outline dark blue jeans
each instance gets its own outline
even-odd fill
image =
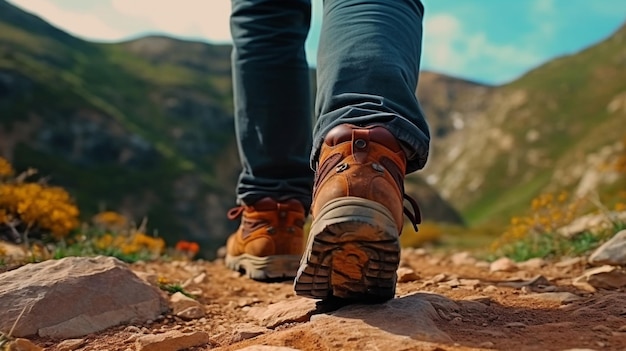
[[[305,59],[304,43],[308,33],[311,13],[310,0],[232,0],[231,30],[234,43],[232,58],[236,133],[243,170],[240,176],[237,191],[238,201],[250,204],[263,197],[269,196],[278,200],[296,198],[308,208],[311,202],[313,171],[324,137],[329,130],[342,123],[363,125],[382,124],[400,140],[407,155],[407,173],[423,168],[427,158],[430,138],[427,124],[415,95],[418,78],[421,52],[423,6],[419,0],[324,0],[324,16],[317,61],[317,93],[314,122],[311,115],[309,68]]]

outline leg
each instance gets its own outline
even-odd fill
[[[423,8],[419,0],[326,0],[318,64],[318,96],[316,112],[320,115],[315,131],[312,161],[317,170],[312,208],[313,221],[308,243],[295,282],[295,291],[299,295],[315,298],[336,297],[369,301],[385,300],[394,297],[400,250],[398,238],[403,225],[404,177],[406,173],[422,168],[428,153],[429,131],[415,96],[419,67]],[[413,225],[420,221],[414,205]]]
[[[333,128],[344,123],[359,125],[384,124],[402,143],[402,147],[407,151],[408,173],[423,168],[426,161],[430,136],[423,113],[415,96],[419,72],[421,49],[423,7],[419,0],[370,1],[348,0],[324,0],[324,18],[318,57],[318,90],[316,112],[319,117],[314,133],[314,150],[312,154],[312,161],[317,160],[325,135]]]
[[[236,133],[243,170],[240,176],[237,191],[238,200],[245,204],[251,204],[266,196],[279,200],[295,198],[309,208],[313,176],[308,161],[311,147],[312,121],[311,115],[309,69],[305,56],[304,45],[310,22],[310,0],[232,0],[233,8],[231,19],[231,28],[234,44],[232,59]]]
[[[260,280],[294,276],[301,256],[304,220],[310,207],[313,173],[309,164],[312,122],[311,114],[309,72],[304,51],[304,44],[310,24],[311,0],[232,0],[231,30],[234,44],[232,59],[236,133],[242,169],[237,188],[237,198],[241,206],[228,213],[231,219],[242,217],[240,228],[228,239],[226,263],[231,269],[242,271],[251,278]]]

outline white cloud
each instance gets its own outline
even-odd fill
[[[11,2],[30,12],[35,13],[47,21],[75,35],[86,38],[97,38],[101,40],[116,40],[125,36],[125,33],[115,28],[115,23],[107,23],[100,18],[97,13],[83,13],[65,9],[57,5],[53,2],[45,0],[12,0]]]
[[[514,74],[522,69],[541,63],[541,57],[528,48],[513,44],[498,44],[490,41],[484,32],[468,32],[459,19],[449,14],[444,13],[431,16],[425,20],[424,27],[423,66],[429,69],[463,77],[472,76],[483,76],[485,80],[492,82],[501,82],[515,78]]]
[[[151,24],[154,30],[180,36],[206,38],[211,41],[221,42],[230,40],[229,18],[231,11],[231,0],[188,0],[166,1],[142,0],[112,0],[111,4],[113,9],[129,19],[141,19]]]

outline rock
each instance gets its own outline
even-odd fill
[[[57,345],[57,350],[60,351],[72,351],[84,345],[85,341],[84,339],[68,339],[61,342]]]
[[[9,351],[43,351],[44,349],[30,341],[31,340],[21,338],[17,338],[9,343],[7,349]]]
[[[412,349],[418,341],[452,343],[451,338],[437,327],[435,322],[441,320],[434,305],[448,310],[457,307],[455,302],[440,295],[425,293],[416,293],[388,301],[382,304],[372,305],[349,305],[331,313],[314,315],[305,328],[315,334],[324,336],[324,342],[328,345],[343,345],[342,349],[353,350],[365,349],[376,350],[389,350]]]
[[[450,259],[454,265],[472,265],[476,263],[476,259],[472,257],[470,253],[466,251],[462,251],[464,252],[460,252],[453,254],[450,258]]]
[[[517,270],[518,268],[515,262],[510,259],[511,258],[506,257],[502,257],[491,263],[489,268],[490,272],[512,272]]]
[[[253,307],[247,312],[248,316],[254,317],[260,321],[261,325],[272,329],[282,324],[293,322],[303,322],[308,321],[311,316],[317,308],[316,304],[317,304],[316,300],[303,298],[299,298],[292,300],[284,301],[273,304],[266,307]]]
[[[585,215],[578,218],[566,226],[557,229],[557,233],[569,238],[586,231],[597,231],[603,229],[611,228],[614,224],[613,223],[626,221],[626,211],[618,212],[613,210],[613,212]]]
[[[29,253],[24,247],[0,240],[0,258],[8,259],[8,261],[15,261],[22,262],[28,257]]]
[[[530,270],[539,269],[546,265],[546,263],[544,259],[540,258],[533,258],[523,262],[517,263],[518,268],[526,270]]]
[[[250,339],[260,335],[262,335],[272,331],[270,329],[263,327],[250,323],[244,323],[242,324],[238,324],[233,327],[231,343],[235,343],[244,340]]]
[[[460,286],[469,288],[474,289],[475,289],[480,286],[481,282],[480,280],[476,279],[459,279],[458,281]]]
[[[626,230],[622,230],[615,235],[615,236],[595,250],[593,254],[589,258],[589,263],[595,266],[606,265],[613,265],[626,266]]]
[[[185,295],[180,292],[175,292],[170,298],[170,304],[174,315],[188,320],[201,318],[205,316],[205,311],[202,305],[197,301]]]
[[[574,286],[584,286],[587,284],[594,288],[611,289],[618,289],[626,286],[626,270],[619,267],[606,265],[604,266],[595,268],[588,270],[581,276],[574,280]]]
[[[519,322],[512,322],[505,324],[504,327],[509,328],[526,328],[527,326],[526,324]]]
[[[207,344],[210,340],[208,333],[199,331],[187,333],[185,333],[178,331],[171,331],[158,334],[145,335],[138,338],[135,343],[137,351],[176,351]]]
[[[609,334],[612,332],[612,329],[607,326],[603,325],[597,325],[591,328],[592,331],[601,332]]]
[[[196,284],[200,284],[204,282],[206,282],[205,281],[207,277],[206,273],[203,272],[193,278],[193,282]]]
[[[489,285],[482,289],[483,292],[490,293],[497,291],[497,287],[493,285]]]
[[[90,258],[84,257],[70,257],[59,260],[52,260],[23,266],[17,269],[0,274],[0,331],[7,332],[20,314],[24,313],[16,324],[13,335],[20,337],[38,334],[39,336],[65,339],[83,336],[127,321],[154,319],[168,309],[159,290],[141,280],[130,270],[126,264],[115,258],[99,256]]]
[[[419,280],[419,276],[417,275],[413,269],[405,267],[401,267],[397,269],[398,282],[409,282]]]
[[[524,287],[539,287],[552,285],[551,284],[548,279],[541,275],[538,275],[528,280],[522,279],[514,279],[497,283],[497,285],[502,286],[512,287],[513,288],[520,289]]]
[[[561,304],[566,304],[582,299],[579,296],[568,292],[549,292],[545,293],[535,293],[527,295],[520,296],[520,298],[531,299],[535,299],[539,300],[557,302]]]

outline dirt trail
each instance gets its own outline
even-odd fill
[[[481,349],[504,350],[559,350],[580,349],[603,350],[626,350],[626,290],[581,291],[572,285],[572,280],[585,270],[584,259],[555,262],[536,262],[514,268],[509,272],[490,272],[488,264],[471,259],[431,254],[418,250],[404,250],[401,266],[414,271],[417,276],[403,275],[407,281],[398,283],[397,296],[401,299],[418,299],[407,295],[418,292],[425,292],[439,294],[455,301],[475,301],[481,303],[468,305],[460,304],[461,308],[455,311],[438,310],[440,316],[435,321],[437,327],[451,337],[451,341],[442,343],[425,343],[420,346],[407,345],[406,350],[470,350]],[[214,262],[178,262],[133,264],[134,271],[153,273],[174,282],[187,282],[204,273],[207,277],[200,283],[187,285],[188,292],[199,294],[198,300],[205,306],[206,317],[189,321],[168,315],[151,323],[115,327],[98,334],[87,336],[78,350],[135,350],[133,333],[155,334],[170,330],[190,331],[203,330],[211,335],[211,343],[192,350],[237,350],[247,346],[260,344],[289,347],[301,350],[359,350],[363,348],[358,337],[345,336],[346,343],[330,344],[303,321],[283,324],[254,338],[236,342],[232,333],[243,325],[258,325],[259,321],[249,311],[281,302],[300,299],[293,294],[291,282],[261,283],[250,280],[227,270],[219,260]],[[48,350],[59,350],[58,341],[41,339],[33,340]],[[393,335],[393,327],[371,324]],[[568,292],[574,295],[558,294]]]

